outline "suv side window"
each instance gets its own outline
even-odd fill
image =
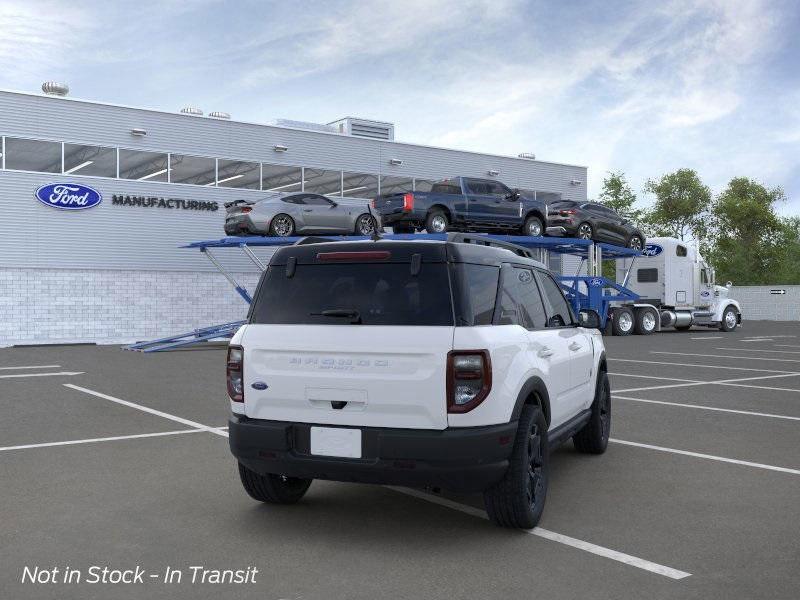
[[[431,189],[431,192],[435,194],[446,194],[461,195],[462,191],[460,186],[457,181],[449,180],[444,180],[434,184]]]
[[[539,272],[539,278],[544,296],[547,298],[549,306],[547,323],[549,327],[560,327],[572,325],[574,321],[571,309],[560,288],[549,273]]]
[[[500,299],[499,325],[518,324],[527,329],[535,329],[545,327],[545,312],[540,293],[532,269],[520,267],[512,267],[503,271],[503,282]]]
[[[504,197],[510,194],[511,190],[501,183],[497,182],[486,182],[486,185],[489,190],[488,193],[495,196]]]
[[[485,182],[478,180],[473,180],[469,179],[471,180],[466,180],[467,189],[470,194],[483,195],[487,195],[491,193],[489,187]]]

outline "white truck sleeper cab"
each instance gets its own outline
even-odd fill
[[[658,237],[649,238],[641,256],[634,259],[618,259],[616,270],[617,281],[624,284],[640,296],[639,302],[614,308],[612,315],[615,333],[622,335],[633,333],[648,334],[663,328],[672,328],[682,331],[687,330],[694,325],[718,328],[723,331],[733,331],[742,322],[741,307],[737,301],[729,297],[730,286],[716,286],[714,271],[705,261],[695,248],[676,238]]]

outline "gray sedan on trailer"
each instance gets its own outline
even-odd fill
[[[276,194],[267,198],[253,201],[239,200],[225,204],[226,212],[225,231],[226,235],[268,235],[282,237],[297,235],[332,233],[340,234],[371,235],[380,227],[380,218],[372,209],[367,201],[360,203],[355,199],[348,201],[341,198],[334,200],[320,194],[301,192],[288,194]]]

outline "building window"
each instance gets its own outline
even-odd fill
[[[54,142],[6,137],[5,142],[5,169],[32,171],[51,173],[61,173],[62,167],[62,143]]]
[[[375,198],[378,194],[378,177],[374,175],[344,172],[343,175],[343,187],[342,194],[345,197],[358,198]]]
[[[227,160],[221,159],[218,162],[217,185],[221,187],[252,189],[256,190],[260,189],[260,163]]]
[[[333,171],[320,169],[304,168],[304,191],[320,194],[335,196],[341,196],[341,171]]]
[[[216,161],[212,158],[191,156],[187,155],[170,154],[170,183],[178,183],[200,185],[214,185],[216,173]]]
[[[389,194],[409,192],[413,191],[413,178],[408,177],[386,176],[382,176],[380,179],[380,194]]]
[[[124,179],[139,180],[143,180],[155,182],[168,182],[168,154],[162,153],[119,149],[119,177]]]
[[[414,191],[425,192],[430,192],[435,182],[434,180],[414,178]]]
[[[117,177],[117,148],[70,144],[66,143],[64,147],[64,174],[97,176],[113,178]]]
[[[298,192],[302,190],[302,169],[299,167],[294,167],[278,165],[262,164],[262,190],[274,192]]]

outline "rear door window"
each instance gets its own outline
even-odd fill
[[[457,181],[445,180],[434,184],[431,189],[432,193],[440,194],[444,194],[461,195],[462,193],[461,188]]]
[[[502,288],[500,295],[499,325],[518,324],[530,330],[544,327],[546,318],[541,296],[532,269],[517,267],[513,267],[504,272]]]
[[[542,287],[543,294],[547,299],[549,305],[547,315],[548,315],[547,324],[550,327],[560,327],[572,325],[574,321],[571,309],[560,288],[550,274],[539,271],[539,280]]]
[[[344,325],[356,324],[371,325],[437,326],[453,325],[454,321],[447,265],[443,263],[422,264],[419,274],[412,275],[409,263],[351,263],[347,264],[325,264],[297,265],[292,277],[288,277],[285,265],[271,265],[263,276],[252,309],[250,322],[256,324]]]

